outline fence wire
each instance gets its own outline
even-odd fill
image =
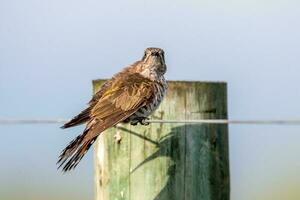
[[[300,119],[280,120],[240,120],[218,119],[200,119],[198,120],[146,120],[146,122],[153,123],[164,123],[175,124],[179,123],[184,124],[242,124],[263,125],[300,125]],[[0,119],[0,125],[13,124],[61,124],[65,123],[69,121],[68,119]]]

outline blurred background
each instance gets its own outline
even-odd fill
[[[105,1],[88,0],[84,1],[72,0],[56,0],[48,1],[30,0],[24,1],[18,0],[0,1],[0,118],[70,118],[84,108],[92,94],[92,79],[109,78],[123,67],[141,58],[145,48],[151,46],[160,47],[165,50],[168,68],[167,79],[172,80],[228,81],[229,115],[230,119],[293,119],[300,118],[299,60],[300,44],[300,2],[295,0],[248,0],[240,1],[158,0],[147,1],[135,0],[123,1],[119,0]],[[7,200],[93,199],[94,188],[92,150],[83,160],[77,169],[70,174],[63,175],[56,167],[57,156],[70,140],[82,131],[83,127],[66,130],[59,129],[59,124],[52,125],[0,125],[0,199]],[[300,126],[250,125],[230,125],[231,200],[300,200],[300,195]]]

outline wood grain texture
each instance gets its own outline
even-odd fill
[[[146,126],[132,126],[122,124],[116,128],[112,128],[106,131],[100,136],[95,144],[94,154],[95,160],[95,177],[96,189],[95,200],[102,200],[189,200],[229,200],[229,170],[228,147],[228,125],[200,124],[153,124]],[[152,119],[227,119],[227,104],[226,83],[170,81],[167,95],[158,110],[152,115]],[[95,80],[93,84],[95,93],[103,83],[103,80]],[[117,133],[122,135],[121,143],[117,143],[113,137]]]

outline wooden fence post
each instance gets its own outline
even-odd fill
[[[173,124],[163,123],[159,124],[153,123],[146,127],[140,125],[136,126],[124,125],[106,131],[97,140],[94,151],[95,165],[96,200],[229,200],[230,190],[228,148],[228,126],[223,124]],[[227,92],[226,83],[170,81],[167,95],[158,110],[152,115],[152,119],[174,119],[178,120],[201,119],[227,119]],[[93,81],[94,93],[103,84],[104,80]],[[121,134],[122,138],[121,143],[115,142],[114,134]]]

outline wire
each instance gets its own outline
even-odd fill
[[[193,124],[197,123],[204,124],[263,124],[290,125],[300,125],[300,120],[236,120],[218,119],[203,119],[199,120],[150,120],[147,122],[154,123],[182,123]]]
[[[246,124],[261,125],[265,124],[274,125],[300,125],[300,120],[298,119],[286,120],[238,120],[218,119],[201,119],[197,120],[146,120],[146,122],[153,123],[168,123],[173,124],[177,123],[190,124]],[[11,124],[56,124],[65,123],[69,120],[65,119],[0,119],[0,125]]]
[[[69,120],[65,119],[0,119],[0,124],[50,124],[65,123]]]

